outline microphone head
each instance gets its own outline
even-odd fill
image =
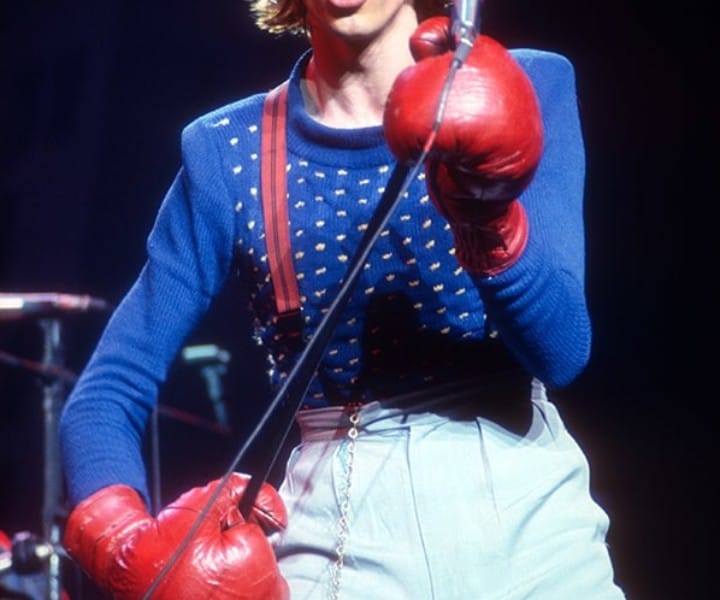
[[[229,352],[214,344],[201,344],[199,345],[184,346],[181,353],[183,361],[188,364],[204,365],[207,364],[229,364],[231,357]]]
[[[479,30],[479,17],[481,0],[455,0],[452,5],[451,16],[451,31],[457,47],[464,42],[471,45]]]
[[[107,301],[87,295],[77,295],[61,293],[29,293],[25,294],[9,293],[0,293],[0,320],[11,320],[27,318],[40,318],[64,316],[70,314],[92,312],[109,312],[114,308]]]

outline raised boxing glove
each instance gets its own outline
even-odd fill
[[[71,513],[65,527],[63,542],[68,553],[100,588],[119,600],[138,600],[147,592],[164,567],[173,556],[222,480],[216,480],[205,486],[192,489],[162,510],[156,518],[148,513],[144,502],[136,490],[125,485],[113,485],[100,490],[77,505]],[[256,499],[249,521],[245,521],[238,510],[238,504],[249,480],[249,476],[233,473],[221,491],[187,546],[153,592],[152,600],[196,600],[200,599],[287,600],[289,595],[288,585],[279,572],[274,553],[266,535],[284,528],[287,522],[286,510],[280,497],[271,485],[264,483]]]
[[[543,132],[540,108],[530,80],[516,61],[504,47],[488,36],[478,34],[462,66],[456,73],[438,132],[424,165],[430,198],[441,214],[449,221],[454,237],[458,262],[471,274],[496,275],[515,263],[525,248],[528,235],[527,218],[523,207],[517,199],[530,183],[542,156]],[[399,74],[389,94],[384,115],[384,131],[390,149],[400,162],[413,162],[420,158],[434,126],[441,92],[450,71],[454,53],[449,20],[445,17],[435,17],[422,21],[409,42],[417,63]]]

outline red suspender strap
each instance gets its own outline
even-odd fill
[[[261,191],[268,258],[272,284],[274,289],[277,312],[280,318],[287,315],[298,316],[300,309],[300,300],[296,277],[294,273],[290,239],[287,200],[286,172],[287,162],[286,154],[287,80],[267,93],[263,111],[261,147]]]

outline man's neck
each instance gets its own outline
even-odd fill
[[[304,76],[303,89],[305,104],[309,113],[320,122],[331,127],[352,128],[372,126],[381,124],[386,98],[398,74],[413,63],[408,41],[417,24],[414,18],[403,19],[365,45],[353,45],[337,38],[326,38],[316,37],[312,40],[313,54]]]

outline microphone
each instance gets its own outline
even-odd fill
[[[227,369],[226,365],[230,362],[231,356],[229,352],[214,344],[202,344],[198,345],[186,346],[182,349],[182,359],[186,364],[199,366],[201,374],[205,382],[208,396],[212,405],[216,420],[219,425],[228,426],[229,422],[226,408],[223,399],[223,391],[221,379]]]
[[[476,36],[479,30],[479,16],[481,0],[454,0],[452,5],[451,24],[451,33],[455,42],[456,54],[456,60],[463,62],[468,53],[472,47]]]
[[[193,365],[216,364],[216,363],[225,364],[229,363],[231,356],[229,352],[214,344],[199,344],[201,345],[185,346],[182,350],[182,357],[185,363]]]
[[[0,293],[0,321],[28,318],[37,318],[63,316],[68,314],[83,313],[96,311],[109,312],[114,307],[104,300],[87,295],[76,295],[60,293],[32,293],[24,294]]]

